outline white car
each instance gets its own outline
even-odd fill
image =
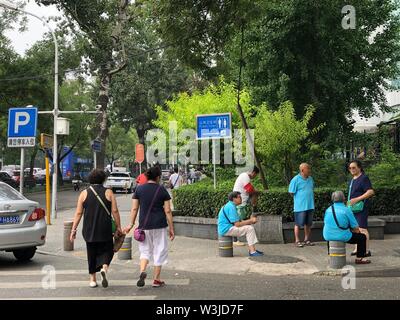
[[[134,189],[136,184],[135,180],[131,175],[129,172],[111,172],[104,184],[104,187],[109,188],[111,188],[114,192],[118,190],[122,190],[128,192],[128,193],[132,193]]]
[[[17,259],[21,261],[28,261],[34,256],[37,246],[41,246],[45,244],[47,229],[45,218],[45,211],[41,208],[37,202],[31,201],[5,183],[0,182],[0,251],[12,252]]]

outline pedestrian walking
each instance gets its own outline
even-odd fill
[[[367,236],[361,232],[353,212],[345,204],[346,200],[342,191],[335,191],[332,195],[332,205],[326,209],[324,219],[323,237],[328,243],[328,252],[329,250],[329,241],[339,241],[357,245],[356,259],[355,264],[368,264],[372,261],[365,259],[367,253],[366,248]]]
[[[168,234],[171,241],[175,238],[171,206],[170,202],[171,198],[164,186],[160,185],[161,171],[159,167],[152,167],[145,172],[148,179],[148,183],[139,186],[133,196],[130,223],[123,231],[126,233],[130,232],[135,224],[136,218],[140,206],[139,220],[139,224],[138,228],[144,230],[144,241],[139,242],[140,260],[140,275],[136,285],[143,288],[147,276],[146,269],[150,261],[153,260],[154,268],[153,287],[160,287],[166,284],[160,279],[161,267],[167,263],[168,255]]]
[[[179,172],[178,167],[175,167],[174,169],[174,173],[172,174],[171,175],[169,179],[169,185],[171,189],[178,189],[184,183],[182,175]]]
[[[255,166],[251,171],[247,172],[241,173],[236,180],[233,189],[233,191],[239,192],[242,200],[240,205],[237,206],[237,211],[241,220],[248,219],[252,211],[251,206],[256,206],[256,198],[258,193],[255,188],[251,183],[251,180],[255,179],[259,172],[259,168]],[[239,241],[234,236],[234,240],[233,244],[236,246],[244,246],[245,244]]]
[[[361,161],[357,160],[353,160],[349,165],[349,170],[352,176],[352,178],[348,185],[348,200],[347,204],[354,214],[359,226],[361,233],[365,234],[367,239],[367,256],[371,256],[371,252],[369,248],[368,215],[369,207],[369,199],[375,194],[370,180],[364,171]],[[357,245],[352,253],[352,255],[356,255],[357,249]]]
[[[240,192],[231,192],[228,196],[229,202],[222,207],[219,212],[218,217],[218,234],[221,236],[228,236],[237,237],[246,236],[246,238],[249,250],[249,256],[262,256],[263,252],[256,250],[255,245],[258,241],[254,227],[252,225],[257,222],[257,217],[253,216],[249,219],[242,221],[238,213],[237,208],[242,202],[242,198]]]
[[[82,234],[86,243],[88,264],[90,279],[89,287],[93,288],[97,287],[96,273],[100,272],[102,279],[102,287],[108,287],[107,273],[114,254],[113,245],[112,218],[114,219],[117,233],[122,235],[120,217],[115,196],[111,189],[106,189],[103,185],[106,178],[106,174],[103,170],[93,169],[89,175],[88,179],[91,187],[81,192],[78,201],[71,233],[70,238],[72,243],[76,238],[77,228],[83,215],[83,227]],[[107,213],[110,212],[112,217]]]
[[[313,220],[313,213],[315,208],[314,203],[314,181],[311,175],[311,166],[305,162],[299,165],[299,174],[294,177],[290,183],[288,192],[294,197],[294,209],[295,225],[294,229],[295,237],[295,243],[296,247],[311,246],[315,245],[311,241],[311,228]],[[300,228],[304,227],[304,242],[300,241]]]

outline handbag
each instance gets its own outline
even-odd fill
[[[145,239],[145,233],[144,229],[137,227],[134,231],[133,236],[134,234],[134,239],[140,242],[143,242]],[[161,185],[160,184],[154,196],[150,205],[147,213],[146,218],[143,225],[144,226],[146,225],[152,208],[156,197],[161,187]]]
[[[100,203],[106,211],[110,217],[111,219],[112,228],[113,240],[113,250],[114,252],[118,252],[120,248],[121,248],[126,236],[125,234],[117,234],[116,229],[116,225],[115,221],[112,216],[108,209],[102,200],[92,186],[90,186],[90,188]]]
[[[348,199],[347,206],[351,209],[353,213],[357,213],[363,211],[364,207],[364,201],[360,201],[353,205],[350,204],[350,198],[352,186],[354,179],[351,180],[353,181],[351,181],[348,195]]]

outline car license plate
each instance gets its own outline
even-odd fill
[[[11,224],[19,224],[20,222],[20,216],[6,216],[4,217],[0,217],[0,225]]]

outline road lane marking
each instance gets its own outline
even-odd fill
[[[17,276],[32,275],[30,276],[39,275],[43,275],[42,270],[31,270],[5,271],[1,271],[0,269],[0,277],[3,276]],[[88,275],[89,274],[87,269],[79,270],[80,269],[63,270],[59,270],[55,269],[56,271],[56,275],[67,275],[84,274]],[[108,274],[119,274],[117,273],[126,274],[130,274],[135,275],[135,271],[133,270],[109,270]]]
[[[35,282],[14,282],[0,283],[0,289],[42,289],[42,281],[37,281]],[[89,281],[56,281],[56,289],[63,288],[70,288],[89,287],[88,285]],[[112,287],[128,286],[129,287],[136,287],[136,280],[132,279],[133,280],[115,280],[109,279],[109,286]],[[189,279],[164,279],[166,285],[184,286],[189,285],[190,281]],[[149,280],[145,286],[152,286],[152,281]]]
[[[151,295],[147,296],[103,296],[81,297],[77,296],[73,297],[54,297],[28,298],[4,298],[6,299],[0,298],[0,300],[154,300],[158,297],[156,296]]]

